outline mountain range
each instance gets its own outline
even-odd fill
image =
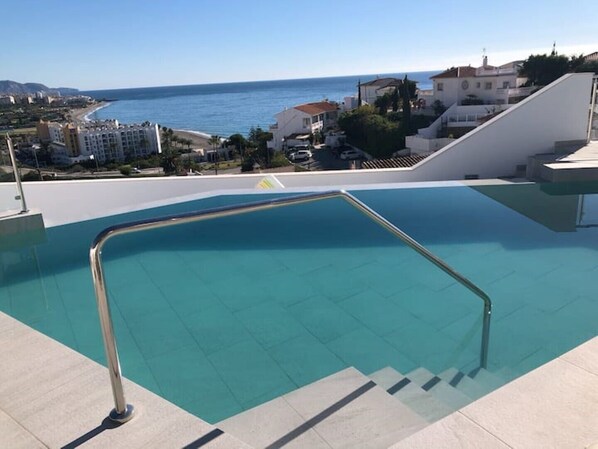
[[[76,95],[79,91],[77,89],[61,87],[55,88],[50,88],[43,84],[37,83],[20,83],[9,80],[0,80],[0,94],[8,94],[23,95],[34,94],[39,91],[49,94],[54,94],[59,93],[62,95]]]

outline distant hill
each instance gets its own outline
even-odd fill
[[[21,95],[34,94],[41,91],[50,94],[55,93],[53,94],[59,93],[62,95],[73,95],[79,93],[78,89],[61,87],[57,88],[51,88],[39,83],[20,83],[9,80],[0,80],[0,94],[12,94]]]

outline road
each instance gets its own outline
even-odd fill
[[[354,161],[343,160],[336,156],[331,149],[323,146],[316,148],[312,151],[312,158],[308,161],[295,164],[311,170],[344,170],[351,169]]]

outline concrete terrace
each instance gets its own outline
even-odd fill
[[[430,425],[374,382],[350,368],[224,421],[216,427],[208,424],[131,382],[124,383],[128,400],[136,406],[138,415],[123,426],[113,426],[104,418],[113,405],[106,369],[72,350],[0,312],[0,356],[4,364],[0,377],[0,447],[15,448],[142,448],[252,448],[232,435],[245,440],[257,447],[301,447],[444,448],[542,448],[587,447],[598,440],[598,338],[593,339],[541,367]]]

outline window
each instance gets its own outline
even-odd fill
[[[485,89],[487,90],[491,90],[492,88],[492,82],[486,82],[485,85]]]
[[[303,121],[303,127],[305,128],[309,127],[311,123],[311,119],[309,118],[304,118]]]
[[[439,91],[443,91],[443,83],[437,83],[437,90]]]
[[[509,81],[504,81],[503,84],[503,88],[505,88],[505,89],[510,87],[510,85]]]
[[[481,82],[477,82],[476,84],[476,88],[479,89],[481,88]]]

